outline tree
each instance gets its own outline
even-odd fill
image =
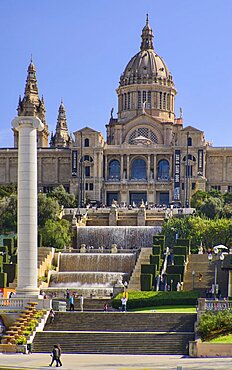
[[[74,208],[76,204],[75,196],[73,194],[69,194],[61,184],[60,186],[56,187],[52,192],[48,193],[48,197],[55,198],[58,202],[60,206],[64,206],[64,208]]]
[[[11,232],[16,233],[17,229],[17,195],[13,194],[0,200],[0,227],[1,233],[7,233]]]
[[[192,195],[191,200],[191,207],[196,208],[196,210],[198,210],[202,204],[208,197],[208,193],[202,190],[199,190],[197,191]]]
[[[49,197],[45,194],[40,193],[39,195],[38,193],[38,222],[39,228],[43,228],[47,220],[57,220],[60,210],[59,204],[57,200]]]
[[[220,216],[222,212],[223,208],[223,202],[222,198],[219,198],[210,196],[203,202],[199,209],[201,214],[211,219],[215,218],[216,216]]]
[[[71,239],[70,225],[68,221],[66,220],[51,220],[51,219],[46,221],[44,226],[41,230],[42,238],[44,247],[45,246],[50,246],[55,247],[61,249],[66,245],[70,245]]]
[[[225,192],[223,196],[225,204],[232,204],[232,192],[227,192],[226,193]]]

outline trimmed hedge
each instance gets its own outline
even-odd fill
[[[152,254],[155,255],[161,255],[161,246],[159,245],[153,245],[152,250]]]
[[[141,291],[151,291],[152,289],[152,284],[153,278],[152,274],[142,274],[140,275]]]
[[[156,292],[128,291],[129,294],[127,304],[127,308],[130,309],[146,307],[163,306],[186,305],[190,305],[195,306],[197,303],[197,299],[199,296],[199,292],[195,291],[191,291],[183,292],[185,291],[178,292],[174,291],[170,292],[164,292],[162,291]],[[113,308],[118,309],[121,305],[121,299],[123,293],[121,293],[115,297],[112,303]]]
[[[3,261],[4,263],[8,263],[9,262],[8,247],[6,246],[0,246],[0,252],[3,252]]]
[[[174,255],[174,265],[183,266],[184,266],[185,262],[185,256],[183,255]]]
[[[172,265],[171,265],[167,267],[167,272],[168,276],[170,274],[176,274],[181,275],[181,281],[183,281],[184,270],[184,266]]]
[[[153,237],[153,244],[156,245],[160,245],[161,247],[162,252],[164,252],[165,246],[165,236],[163,235],[156,235],[154,236]]]
[[[183,246],[190,247],[190,241],[191,240],[187,239],[178,238],[175,243],[176,246]]]
[[[156,265],[150,264],[141,264],[141,274],[150,274],[154,276],[155,276],[156,272]]]
[[[5,237],[4,239],[3,237],[3,246],[6,246],[8,249],[8,254],[11,255],[14,253],[14,241],[12,237],[11,238],[9,237],[10,238]]]
[[[13,283],[14,280],[16,276],[16,264],[10,263],[3,263],[3,272],[7,274],[7,286],[9,286],[9,283]]]
[[[7,284],[7,274],[3,272],[0,272],[0,288],[6,288]]]
[[[160,266],[160,255],[150,255],[150,264],[152,265],[156,265],[157,269],[158,270]]]
[[[185,255],[183,256],[187,257],[188,253],[187,247],[185,246],[174,246],[173,249],[173,254],[176,255]]]

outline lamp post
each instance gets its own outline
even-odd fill
[[[192,274],[192,290],[196,289],[195,288],[195,272],[193,269]]]

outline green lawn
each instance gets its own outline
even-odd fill
[[[170,313],[196,313],[196,307],[192,306],[157,306],[153,307],[146,307],[142,308],[134,309],[129,310],[129,312],[139,312],[144,313],[142,312],[147,312]]]
[[[221,336],[210,341],[210,343],[232,343],[232,334],[228,334],[230,335]]]

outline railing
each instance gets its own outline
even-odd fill
[[[214,299],[208,300],[203,298],[199,298],[198,301],[198,312],[202,313],[206,311],[216,311],[231,310],[232,312],[232,301],[230,301],[226,299],[222,300]]]
[[[20,298],[1,298],[0,301],[0,309],[1,309],[8,308],[6,309],[13,308],[23,308],[28,301],[28,299]]]

